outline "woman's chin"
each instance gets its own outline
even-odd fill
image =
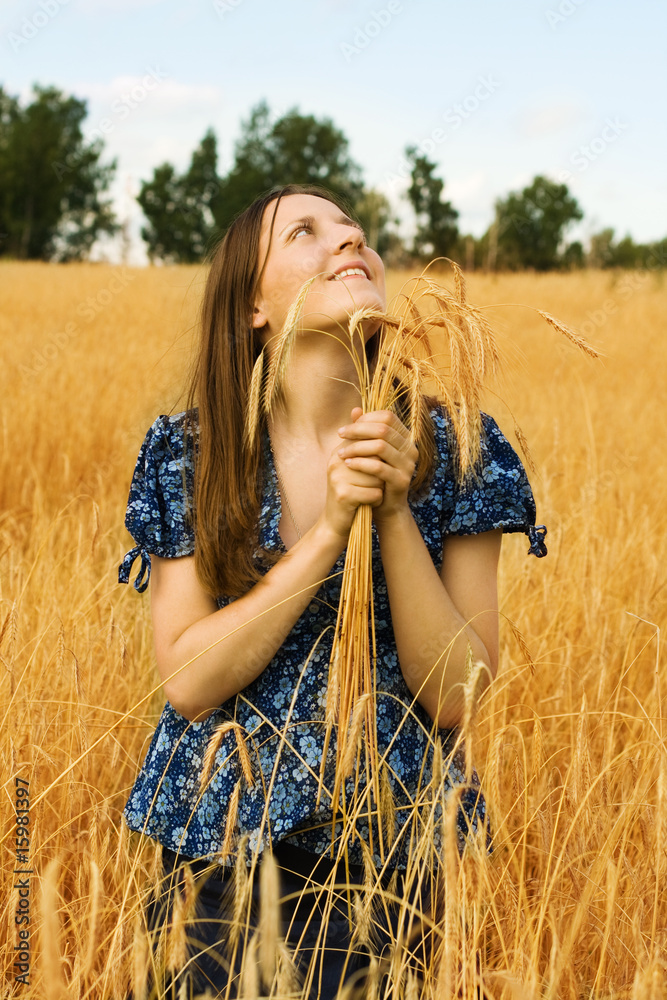
[[[302,317],[300,335],[311,335],[315,340],[324,336],[328,338],[334,337],[346,345],[350,344],[350,319],[353,314],[341,315],[340,319],[329,317],[324,318],[321,314],[310,314]],[[364,343],[368,343],[380,328],[381,322],[376,318],[369,318],[355,325],[357,331],[354,340],[359,343],[359,332],[362,333]]]
[[[321,309],[316,308],[320,303],[306,303],[306,307],[301,315],[300,326],[304,331],[308,330],[319,331],[323,333],[334,333],[338,335],[349,330],[351,318],[363,310],[372,313],[385,313],[385,304],[375,295],[360,295],[342,308],[334,308],[331,302],[322,305]],[[368,319],[361,319],[361,325],[366,341],[379,329],[381,321],[377,317],[369,315]]]

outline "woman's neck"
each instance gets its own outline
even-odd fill
[[[294,346],[282,392],[282,399],[269,422],[269,429],[273,440],[289,439],[325,451],[330,450],[337,439],[338,428],[350,422],[350,413],[353,407],[361,405],[358,376],[354,364],[347,351],[333,340],[326,347],[321,341],[316,346],[304,339]]]

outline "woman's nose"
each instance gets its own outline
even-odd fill
[[[338,251],[351,247],[356,247],[362,245],[364,241],[363,233],[356,227],[345,227],[345,232],[340,234],[337,240],[337,247]]]

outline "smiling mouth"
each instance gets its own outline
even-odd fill
[[[345,280],[349,278],[358,277],[364,278],[365,280],[369,280],[367,275],[361,268],[353,267],[344,270],[338,273],[334,276],[334,280]]]

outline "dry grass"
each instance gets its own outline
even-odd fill
[[[443,871],[446,887],[430,993],[444,998],[457,988],[470,999],[480,976],[489,998],[663,997],[667,983],[667,761],[664,742],[659,632],[666,606],[667,493],[659,408],[667,363],[663,326],[667,298],[660,275],[587,273],[569,276],[468,277],[468,296],[478,304],[522,301],[565,321],[606,354],[602,361],[587,360],[528,309],[490,310],[509,373],[500,390],[508,407],[491,392],[485,404],[510,435],[515,418],[527,436],[538,473],[532,475],[540,519],[549,525],[547,560],[528,559],[524,537],[508,536],[502,563],[502,611],[527,637],[536,673],[509,627],[505,627],[501,669],[477,716],[474,756],[488,799],[497,841],[491,860],[472,850],[460,866],[449,849]],[[16,774],[29,779],[31,799],[31,985],[15,987],[20,997],[123,998],[132,982],[141,996],[148,961],[140,908],[157,876],[157,851],[126,832],[119,817],[162,704],[152,653],[148,600],[116,584],[116,565],[130,543],[121,526],[129,479],[143,434],[157,413],[177,408],[203,274],[199,269],[159,269],[121,273],[105,267],[3,264],[3,353],[0,554],[0,678],[3,713],[0,750],[5,767],[0,954],[9,994],[20,890],[13,889],[13,810]],[[247,990],[276,967],[274,996],[288,994],[289,960],[280,942],[273,967],[265,935],[255,942],[260,972],[247,968]],[[414,997],[415,987],[396,953],[392,973],[396,996]],[[164,962],[180,942],[164,941]],[[362,924],[365,901],[355,903]]]

